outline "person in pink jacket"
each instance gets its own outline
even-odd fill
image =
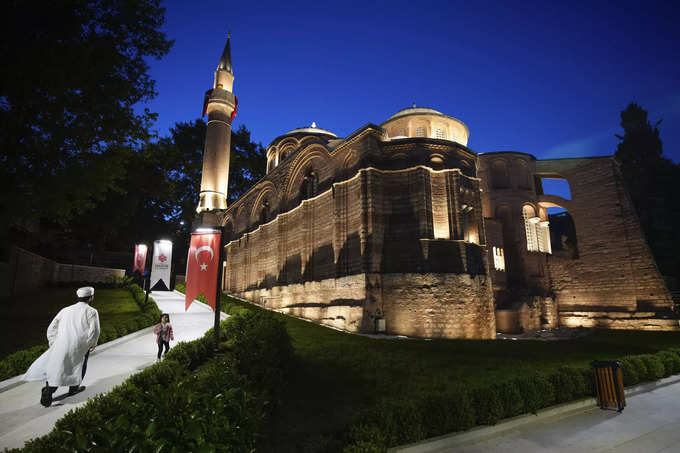
[[[165,313],[161,315],[159,324],[154,327],[154,333],[156,336],[156,341],[158,345],[158,351],[157,360],[160,361],[163,348],[165,346],[165,352],[163,355],[167,354],[170,347],[169,344],[170,340],[174,340],[173,326],[170,323],[169,315]]]

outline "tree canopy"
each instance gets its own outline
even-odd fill
[[[624,135],[616,135],[620,139],[615,156],[620,161],[622,174],[646,236],[662,274],[675,280],[675,284],[680,283],[680,246],[675,237],[675,232],[680,229],[680,199],[677,195],[677,183],[680,179],[680,166],[669,159],[663,157],[663,147],[659,129],[660,120],[653,124],[649,121],[647,110],[632,102],[621,114],[621,126],[624,131]]]
[[[175,255],[180,262],[184,257],[199,198],[203,153],[206,131],[206,124],[201,118],[194,121],[177,123],[170,131],[170,135],[154,143],[149,143],[133,154],[125,161],[123,175],[115,189],[110,189],[101,201],[68,224],[73,237],[81,242],[90,242],[96,250],[132,250],[132,245],[140,242],[151,243],[156,239],[165,238],[173,240],[175,247]],[[236,200],[264,175],[266,161],[262,145],[251,141],[250,131],[242,124],[236,131],[232,131],[228,203]]]
[[[173,43],[159,30],[164,21],[164,8],[160,7],[160,0],[69,0],[29,2],[11,0],[3,6],[3,26],[0,30],[0,53],[3,69],[0,73],[0,145],[2,149],[0,176],[6,186],[3,207],[4,214],[10,213],[13,221],[46,218],[65,225],[75,216],[91,210],[112,190],[122,190],[118,183],[125,175],[126,162],[135,158],[133,151],[149,140],[149,127],[156,116],[148,110],[136,113],[133,106],[155,96],[154,81],[150,78],[145,57],[160,58],[168,52]]]

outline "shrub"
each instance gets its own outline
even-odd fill
[[[98,450],[99,446],[105,445],[107,451],[254,451],[256,439],[270,410],[264,395],[273,393],[276,389],[250,385],[254,376],[260,376],[259,383],[273,383],[277,380],[261,377],[263,367],[271,368],[268,373],[276,377],[283,372],[273,367],[288,365],[286,360],[273,361],[263,365],[255,361],[237,360],[234,353],[205,362],[210,358],[213,333],[209,332],[200,339],[175,346],[161,363],[157,363],[134,375],[108,393],[91,398],[86,404],[71,411],[56,423],[55,428],[50,434],[27,442],[23,451],[37,452]],[[220,327],[220,332],[230,331],[232,346],[241,354],[262,348],[261,358],[269,360],[275,351],[284,352],[291,346],[270,345],[265,342],[282,339],[282,334],[274,334],[280,326],[269,319],[242,315],[242,319],[233,322],[239,327],[230,329],[226,320]],[[399,415],[408,419],[408,413],[403,411]],[[195,367],[196,371],[191,373],[188,367]]]
[[[664,377],[665,373],[665,369],[663,363],[658,356],[651,354],[645,354],[640,357],[645,364],[648,372],[647,376],[649,380],[653,380],[658,379]]]
[[[476,423],[480,425],[495,425],[498,420],[502,418],[504,411],[497,389],[493,387],[482,388],[478,388],[473,391],[473,400],[477,415],[476,419]]]
[[[523,399],[519,387],[518,379],[516,380],[512,380],[497,384],[496,386],[503,408],[503,414],[502,418],[509,418],[521,414],[525,412]]]
[[[0,380],[4,380],[16,376],[25,372],[28,368],[42,353],[48,349],[48,345],[39,345],[27,349],[18,351],[8,356],[0,362]]]
[[[623,358],[630,362],[634,368],[638,376],[638,382],[644,382],[650,380],[649,373],[645,362],[641,358],[640,356],[627,356]]]
[[[556,402],[559,403],[570,401],[583,396],[586,394],[586,385],[582,373],[577,369],[564,366],[559,368],[558,372],[552,375],[551,379],[555,390]]]
[[[623,380],[624,386],[629,386],[634,385],[640,382],[640,377],[638,372],[638,368],[636,367],[636,363],[628,358],[623,358],[625,359],[621,360],[622,366]]]
[[[224,333],[228,342],[229,347],[237,361],[240,372],[248,376],[253,385],[273,389],[280,388],[284,383],[285,374],[291,363],[293,355],[292,345],[283,321],[275,317],[271,312],[259,310],[248,310],[237,315],[233,315],[225,321]]]
[[[670,351],[667,350],[657,353],[657,355],[664,365],[665,371],[665,376],[667,376],[680,372],[680,356]]]

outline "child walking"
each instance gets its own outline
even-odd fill
[[[169,348],[169,341],[174,339],[173,329],[170,323],[169,315],[165,313],[161,315],[159,324],[154,327],[154,333],[157,338],[158,350],[157,361],[161,361],[161,354],[164,346],[165,348],[165,352],[163,355],[167,354]]]

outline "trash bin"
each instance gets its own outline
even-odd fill
[[[594,361],[590,364],[594,367],[595,379],[595,385],[597,393],[597,404],[602,409],[613,409],[622,412],[626,404],[623,384],[622,367],[621,362],[615,361]]]

